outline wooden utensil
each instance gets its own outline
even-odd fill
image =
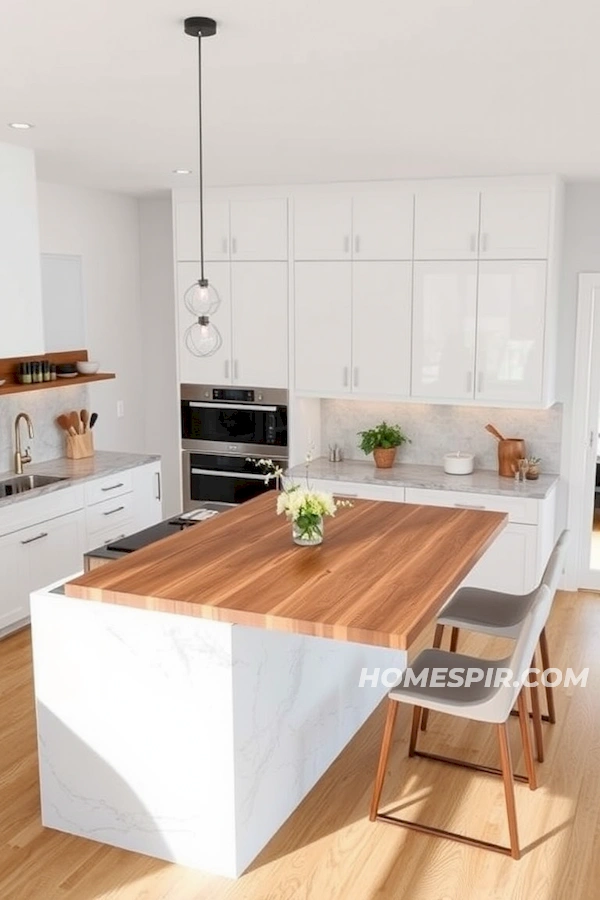
[[[57,417],[56,421],[60,428],[69,433],[70,425],[70,419],[66,414],[62,414]]]
[[[499,440],[501,441],[505,439],[501,434],[492,424],[488,423],[485,427],[485,429]]]
[[[76,434],[81,433],[81,423],[78,412],[72,410],[69,416],[70,425],[74,428]]]
[[[80,417],[83,427],[84,434],[88,429],[89,413],[87,409],[81,409],[80,412]]]

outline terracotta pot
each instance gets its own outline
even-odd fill
[[[526,472],[526,479],[531,480],[538,480],[540,472],[539,466],[535,465],[533,466],[529,466]]]
[[[397,449],[398,448],[395,447],[391,448],[376,448],[373,452],[376,468],[390,468],[394,465]]]

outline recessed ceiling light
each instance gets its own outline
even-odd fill
[[[173,174],[182,175],[187,175],[192,174],[192,170],[186,169],[175,169],[174,171],[173,169]]]
[[[8,123],[9,127],[19,130],[25,130],[30,129],[34,127],[34,125],[29,123],[23,122],[12,122]]]

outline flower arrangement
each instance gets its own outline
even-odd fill
[[[351,501],[337,500],[329,493],[313,490],[310,485],[309,470],[312,455],[309,451],[305,458],[305,473],[306,487],[302,487],[291,479],[285,476],[281,467],[270,459],[260,459],[254,463],[265,474],[265,483],[275,478],[279,492],[276,505],[277,515],[284,514],[292,524],[294,542],[304,546],[311,546],[322,543],[323,537],[323,520],[325,516],[334,516],[339,508],[352,506]]]

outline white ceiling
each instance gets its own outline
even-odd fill
[[[0,139],[35,148],[40,178],[141,194],[192,183],[190,178],[172,176],[172,168],[197,168],[196,45],[183,31],[182,19],[190,14],[216,17],[220,33],[204,43],[205,175],[208,184],[248,184],[452,175],[559,173],[571,179],[600,178],[600,54],[597,49],[600,9],[597,0],[256,0],[213,0],[197,4],[165,0],[30,0],[3,4],[0,34]],[[15,132],[4,123],[27,120],[37,125],[31,132]]]

